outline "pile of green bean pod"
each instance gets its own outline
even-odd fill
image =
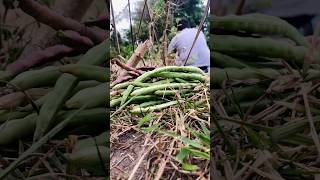
[[[169,107],[179,105],[180,103],[187,102],[188,100],[187,96],[196,93],[194,89],[201,84],[208,87],[209,81],[209,77],[200,69],[196,67],[170,66],[165,67],[159,67],[152,71],[147,72],[135,79],[129,82],[126,82],[113,86],[111,90],[111,96],[110,107],[114,109],[122,109],[130,105],[130,113],[135,114],[141,114],[156,111],[160,111]]]
[[[258,111],[271,105],[271,101],[262,101],[255,105],[256,98],[271,92],[269,89],[273,81],[285,76],[294,76],[298,79],[305,78],[300,81],[314,81],[319,79],[320,69],[320,52],[311,47],[311,45],[307,40],[296,28],[280,18],[264,14],[254,13],[255,14],[233,15],[219,16],[211,15],[210,22],[211,72],[210,76],[212,87],[221,101],[223,98],[227,113],[239,113],[239,111],[245,111],[249,109],[251,105],[257,107],[252,109]],[[221,86],[233,88],[230,90],[222,89]],[[285,94],[277,95],[278,98],[284,98]],[[249,88],[253,82],[255,89]],[[231,103],[236,105],[229,107]],[[254,89],[257,92],[253,93]]]
[[[0,116],[0,147],[18,147],[18,145],[25,144],[35,145],[47,134],[54,128],[66,120],[72,115],[73,117],[64,128],[55,134],[51,140],[55,140],[60,141],[67,138],[71,135],[75,135],[78,137],[85,137],[76,141],[73,148],[69,151],[62,154],[65,160],[65,164],[77,168],[83,168],[97,175],[103,175],[105,171],[104,167],[101,167],[101,158],[104,162],[108,161],[107,153],[109,150],[109,133],[106,108],[108,103],[107,96],[108,98],[107,84],[109,80],[108,73],[108,68],[102,66],[107,60],[107,53],[106,49],[109,42],[107,40],[94,47],[81,57],[77,64],[73,64],[50,66],[29,70],[11,78],[8,83],[4,84],[2,88],[14,89],[15,92],[5,95],[0,98]],[[31,91],[33,96],[26,97],[21,91],[27,93]],[[15,97],[13,93],[21,93]],[[5,156],[4,151],[1,155]],[[18,152],[22,149],[17,149]]]
[[[220,17],[212,16],[210,20],[211,24],[211,35],[210,46],[213,51],[211,55],[214,67],[230,67],[230,66],[239,68],[250,67],[261,67],[262,63],[267,67],[283,60],[295,67],[301,67],[305,64],[305,60],[308,55],[313,55],[313,59],[311,63],[316,64],[320,64],[320,53],[312,51],[311,46],[303,35],[299,33],[297,29],[285,21],[279,18],[262,14],[249,14],[239,16],[231,15]],[[239,33],[244,33],[240,37]],[[281,66],[276,67],[281,69]]]

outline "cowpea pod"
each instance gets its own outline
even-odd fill
[[[35,128],[37,114],[35,113],[29,115],[24,118],[11,120],[6,122],[0,126],[0,145],[6,145],[15,142],[17,142],[17,140],[27,137],[30,135],[31,135]]]
[[[125,82],[123,83],[117,84],[112,87],[112,90],[117,90],[121,89],[126,88],[131,84],[133,83],[131,82]]]
[[[137,106],[141,108],[142,108],[151,106],[163,103],[165,102],[163,100],[159,100],[157,101],[153,101],[145,102],[139,105]]]
[[[56,114],[61,108],[64,101],[72,91],[75,86],[78,82],[78,79],[72,75],[68,74],[63,74],[58,80],[54,88],[50,93],[50,96],[46,100],[40,110],[39,115],[37,119],[37,125],[36,130],[34,136],[34,141],[38,140],[48,129],[52,123],[53,120]],[[86,53],[82,56],[78,63],[80,64],[99,65],[106,61],[108,57],[109,53],[108,53],[107,49],[109,42],[108,38],[104,41],[96,46],[92,48]],[[64,83],[63,87],[60,87],[60,83],[58,86],[58,82],[65,82]]]
[[[134,82],[143,82],[149,78],[150,78],[155,74],[166,71],[171,72],[171,71],[178,72],[183,72],[198,73],[202,75],[206,75],[205,74],[200,68],[189,66],[168,66],[164,67],[161,67],[151,71],[149,71],[143,74],[137,78]],[[134,87],[133,85],[129,85],[126,90],[123,96],[121,103],[122,106],[127,100]]]
[[[80,112],[69,122],[67,127],[74,127],[82,125],[90,124],[97,125],[107,125],[106,116],[106,109],[104,108],[93,108],[91,109],[86,109]],[[77,110],[72,110],[68,111],[59,113],[55,120],[54,119],[54,124],[57,124],[65,120],[68,116],[76,111]]]
[[[180,78],[174,78],[175,81],[181,83],[186,83],[189,82]]]
[[[212,84],[220,84],[224,81],[229,79],[232,80],[240,80],[255,79],[259,79],[259,80],[275,78],[279,77],[282,74],[278,71],[273,69],[267,69],[245,68],[241,69],[235,68],[222,68],[224,69],[218,68],[213,68],[212,67],[210,76],[212,76],[211,81]]]
[[[109,148],[104,146],[89,146],[91,147],[86,147],[78,150],[72,153],[66,154],[65,155],[66,158],[68,163],[71,167],[83,168],[89,171],[89,172],[93,172],[96,175],[105,175],[106,167],[102,167],[102,165],[105,165],[109,160]],[[102,160],[103,162],[100,161]]]
[[[41,107],[38,118],[37,119],[37,124],[34,135],[34,142],[41,138],[49,129],[52,125],[54,117],[61,107],[66,99],[70,94],[77,84],[78,83],[77,78],[72,75],[68,74],[63,74],[57,81],[53,91],[50,92],[44,103]]]
[[[211,40],[213,50],[227,54],[233,54],[231,55],[240,54],[244,55],[247,54],[254,55],[258,57],[260,56],[267,57],[276,58],[280,58],[285,60],[289,62],[293,62],[301,66],[304,62],[305,57],[308,52],[307,48],[300,46],[294,46],[288,43],[282,41],[276,40],[269,38],[258,38],[244,37],[240,37],[229,35],[211,35],[212,41]],[[320,64],[320,54],[316,53],[314,59],[316,63]]]
[[[135,107],[131,110],[129,111],[134,114],[145,113],[149,112],[158,111],[174,105],[176,105],[180,102],[180,103],[184,101],[179,100],[181,101],[173,101],[172,101],[161,104],[156,105],[142,108],[138,107],[140,106]]]
[[[159,99],[159,97],[154,95],[144,95],[140,96],[131,97],[133,98],[131,102],[131,103],[135,103],[148,101],[150,100]],[[120,104],[122,99],[121,96],[120,98],[114,99],[113,98],[110,102],[110,107],[114,107]]]
[[[85,104],[87,105],[86,108],[90,108],[102,106],[102,107],[106,107],[107,101],[106,99],[107,95],[107,85],[106,82],[95,87],[87,88],[80,91],[70,98],[65,104],[67,108],[72,108],[70,109],[79,108]]]
[[[211,57],[211,62],[214,68],[215,67],[220,67],[224,68],[228,67],[241,68],[250,67],[244,63],[243,63],[237,59],[232,57],[215,51],[211,51],[210,55]]]
[[[39,70],[32,70],[24,72],[18,75],[13,79],[9,82],[9,83],[14,85],[18,87],[23,90],[24,90],[37,87],[50,86],[55,84],[55,83],[62,73],[58,70],[58,67],[50,66],[49,66]]]
[[[271,139],[276,142],[287,139],[287,138],[292,136],[304,130],[308,127],[309,127],[309,121],[307,120],[301,120],[297,122],[290,122],[285,124],[280,127],[277,127],[273,129],[270,135]],[[312,118],[314,118],[314,123],[319,123],[320,119],[319,115]]]
[[[96,146],[96,143],[99,146],[107,146],[109,142],[109,133],[110,132],[106,131],[95,137],[91,137],[77,141],[74,148],[74,151],[77,151],[87,147],[92,147]]]
[[[81,64],[70,64],[68,65],[61,66],[60,65],[59,70],[64,73],[69,73],[75,76],[80,80],[95,80],[101,82],[106,82],[109,80],[108,75],[108,68],[106,68],[98,66]]]
[[[23,118],[19,118],[8,121],[4,123],[0,126],[0,145],[6,145],[15,142],[20,139],[32,136],[36,126],[36,122],[37,114],[33,113],[28,115]],[[88,124],[94,126],[107,126],[106,116],[106,112],[105,108],[96,108],[84,110],[75,115],[75,117],[68,122],[67,128],[72,128]],[[53,124],[56,125],[65,120],[76,111],[60,111],[55,119]]]
[[[185,94],[190,92],[194,90],[190,89],[185,89],[177,90],[173,90],[169,89],[171,90],[158,90],[154,92],[154,94],[162,96],[173,96],[177,94]]]
[[[207,77],[197,73],[186,73],[178,72],[180,73],[176,72],[159,72],[161,73],[157,73],[152,76],[156,77],[173,78],[179,78],[187,80],[198,80],[203,82],[207,80],[206,78]]]
[[[225,92],[223,92],[222,96],[218,96],[220,97],[224,97],[228,99],[230,98],[237,102],[241,102],[250,100],[254,100],[258,98],[264,94],[266,89],[258,85],[251,85],[249,86],[233,88],[232,90],[230,89]]]
[[[131,93],[131,96],[135,96],[147,94],[152,93],[158,90],[168,89],[173,88],[191,88],[196,86],[198,84],[192,83],[170,83],[168,84],[156,85],[143,88],[139,89],[136,90]]]
[[[72,95],[76,94],[78,92],[83,89],[96,86],[100,84],[100,82],[92,80],[93,81],[80,81],[76,87],[74,89],[71,94]],[[45,101],[46,99],[49,95],[49,93],[44,96],[43,96],[35,101],[33,102],[38,106],[36,107],[41,107]],[[32,105],[30,104],[27,105],[23,107],[18,108],[19,111],[32,111],[33,109]]]
[[[30,114],[30,112],[26,112],[14,111],[13,112],[8,110],[3,110],[0,114],[0,123],[2,123],[6,121],[14,120],[15,119],[22,118]]]
[[[294,41],[297,45],[302,46],[309,47],[307,40],[300,34],[298,30],[287,22],[277,17],[266,15],[256,14],[251,15],[237,16],[233,15],[223,16],[220,17],[214,16],[211,17],[211,25],[212,29],[217,29],[215,28],[222,29],[228,31],[244,31],[252,34],[273,35],[278,35],[286,37]]]
[[[100,65],[104,63],[109,57],[109,53],[107,49],[108,49],[109,45],[109,39],[107,39],[98,45],[92,48],[86,53],[82,56],[78,63],[79,64],[97,65]]]

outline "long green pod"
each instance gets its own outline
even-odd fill
[[[35,113],[29,115],[24,118],[11,120],[6,122],[0,126],[0,145],[6,145],[15,142],[17,142],[17,140],[27,137],[31,135],[35,128],[37,114]]]
[[[226,97],[231,98],[234,100],[238,102],[248,101],[249,100],[254,100],[258,98],[264,94],[266,89],[258,85],[251,85],[249,86],[233,88],[232,90],[230,89],[227,90],[227,92],[223,92],[223,96],[221,97]]]
[[[81,90],[87,88],[96,86],[102,83],[92,80],[88,80],[90,81],[80,81],[76,87],[75,87],[71,93],[72,96]],[[49,95],[49,93],[44,96],[43,96],[35,101],[33,102],[38,106],[36,107],[41,107],[44,103]],[[30,104],[27,105],[23,107],[18,108],[19,111],[32,111],[33,109],[32,105]]]
[[[20,139],[31,136],[35,130],[37,114],[33,113],[23,118],[17,118],[4,123],[0,127],[0,145],[5,145],[16,142]],[[105,108],[96,108],[84,110],[75,115],[75,117],[70,120],[65,128],[71,128],[78,127],[83,125],[102,126],[107,127],[108,122],[106,120],[106,112]],[[67,119],[72,113],[76,112],[76,109],[71,111],[60,111],[55,119],[53,124],[56,125]]]
[[[212,29],[221,29],[229,31],[244,31],[252,34],[273,35],[278,35],[286,37],[294,41],[298,45],[302,46],[309,47],[309,45],[305,38],[300,34],[298,30],[287,22],[277,17],[266,15],[252,14],[254,15],[249,15],[239,16],[231,15],[218,17],[213,15],[210,20],[211,25]]]
[[[185,89],[177,90],[173,90],[169,89],[171,90],[158,90],[153,93],[160,96],[173,96],[177,94],[185,94],[190,92],[194,90],[190,89]]]
[[[6,121],[12,120],[25,117],[26,116],[30,114],[30,112],[26,112],[14,111],[5,110],[1,112],[0,115],[0,123],[2,123]]]
[[[108,122],[106,120],[106,111],[105,107],[101,108],[98,108],[86,109],[81,112],[80,112],[68,123],[67,127],[75,127],[88,124],[91,125],[103,125],[107,126]],[[72,110],[64,112],[59,112],[58,116],[57,117],[54,122],[54,124],[57,124],[63,121],[71,114],[77,111],[78,110]]]
[[[112,90],[116,90],[126,88],[131,84],[133,83],[131,82],[125,82],[123,83],[117,84],[112,87]]]
[[[106,175],[104,174],[105,172],[107,167],[104,167],[105,165],[109,160],[109,148],[104,146],[89,146],[69,154],[65,154],[65,156],[68,162],[72,167],[83,168],[97,175]]]
[[[118,84],[113,87],[112,86],[112,90],[116,90],[126,88],[130,85],[132,85],[140,87],[147,87],[151,85],[163,84],[172,82],[175,80],[173,79],[163,79],[165,80],[161,80],[154,82],[149,83],[135,82],[126,82]]]
[[[74,150],[75,151],[81,150],[81,149],[89,147],[93,147],[97,145],[100,146],[107,146],[109,142],[109,131],[106,131],[95,137],[91,137],[77,141],[75,145]]]
[[[68,65],[61,66],[60,65],[59,70],[64,73],[69,73],[75,76],[81,80],[95,80],[101,82],[107,82],[109,81],[109,77],[108,76],[109,72],[108,68],[106,68],[98,66],[81,64],[70,64]]]
[[[172,71],[181,72],[185,72],[198,73],[204,75],[206,74],[198,67],[186,66],[167,66],[165,67],[161,67],[151,71],[145,73],[138,77],[134,82],[143,82],[148,79],[152,77],[154,74],[166,71],[170,72]],[[133,85],[129,85],[126,90],[123,96],[121,103],[122,106],[127,100],[134,87]]]
[[[168,84],[156,85],[139,89],[136,90],[131,93],[131,96],[136,96],[140,95],[149,94],[154,92],[158,90],[168,89],[175,88],[191,88],[196,86],[196,84],[194,83],[170,83]]]
[[[207,80],[206,77],[206,76],[196,73],[188,73],[178,72],[180,73],[176,72],[159,72],[161,73],[157,73],[153,75],[153,77],[157,77],[172,78],[179,78],[191,81],[194,80],[198,80],[204,82]]]
[[[109,55],[108,48],[110,43],[109,38],[108,38],[98,45],[92,48],[82,56],[78,63],[79,64],[97,65],[101,65],[102,64],[108,59],[110,54]]]
[[[151,106],[163,103],[165,102],[162,100],[155,100],[157,101],[152,101],[141,103],[143,104],[138,105],[138,107],[142,108]]]
[[[211,51],[210,55],[211,57],[211,62],[213,67],[220,67],[224,68],[228,67],[241,68],[249,67],[249,66],[235,58],[232,57],[215,51]]]
[[[55,83],[62,73],[58,70],[58,67],[50,66],[49,66],[39,70],[32,70],[24,72],[20,74],[10,81],[9,83],[14,85],[18,87],[23,90],[24,90],[37,87],[50,86],[55,84]]]
[[[77,78],[72,75],[68,74],[64,74],[58,79],[53,91],[50,92],[44,103],[41,107],[38,118],[37,119],[37,124],[34,135],[34,142],[41,138],[51,127],[53,122],[53,120],[57,112],[59,111],[67,97],[68,97],[77,84],[78,83]]]
[[[87,107],[85,108],[91,108],[100,106],[105,107],[107,103],[106,99],[107,95],[107,86],[106,82],[95,87],[87,88],[80,91],[73,96],[68,100],[67,100],[65,104],[67,108],[70,108],[74,109],[75,108],[79,108],[85,104],[87,104]]]
[[[212,41],[211,40],[213,50],[227,54],[236,55],[236,54],[243,55],[250,54],[250,55],[275,58],[281,58],[289,62],[297,63],[295,64],[299,65],[303,65],[305,57],[308,52],[308,48],[301,46],[294,46],[286,42],[273,39],[269,38],[263,38],[241,37],[229,35],[211,35]],[[320,57],[319,53],[315,53],[315,62],[319,64],[320,62]]]
[[[157,96],[153,95],[143,95],[141,96],[130,97],[133,98],[131,102],[132,103],[134,104],[135,103],[143,102],[156,99],[161,99]],[[110,107],[114,107],[120,105],[122,98],[121,96],[120,98],[114,99],[113,98],[110,102]]]
[[[255,79],[259,79],[259,80],[276,78],[280,76],[282,73],[278,71],[273,69],[267,69],[245,68],[241,69],[235,68],[223,68],[225,69],[217,68],[211,68],[211,72],[210,75],[212,78],[210,79],[212,84],[221,84],[223,81],[228,80],[240,80]]]
[[[252,113],[259,112],[267,107],[272,103],[271,100],[265,99],[261,101],[260,100],[257,104],[255,100],[254,101],[250,101],[240,102],[239,105],[242,111],[245,112],[250,108],[253,107],[252,112]],[[234,104],[230,104],[232,105],[225,105],[225,109],[227,113],[231,114],[236,113],[236,114],[239,113],[239,107]]]
[[[130,111],[131,113],[136,114],[149,112],[158,111],[177,104],[180,102],[178,101],[171,101],[169,102],[168,102],[161,104],[156,105],[142,108],[138,106],[139,107],[135,107],[131,110]],[[179,101],[182,102],[184,101]]]
[[[56,114],[61,108],[64,101],[72,91],[75,86],[78,82],[78,79],[72,75],[68,74],[63,74],[58,80],[54,89],[50,94],[50,95],[46,100],[40,110],[40,113],[37,119],[37,125],[36,130],[34,136],[34,141],[38,140],[49,128]],[[99,65],[106,61],[108,57],[109,53],[108,53],[107,49],[109,42],[108,38],[104,41],[96,46],[92,48],[86,53],[82,56],[78,63],[80,64]],[[60,83],[58,87],[58,82],[63,82],[64,88],[60,87]]]
[[[309,121],[307,120],[301,120],[303,121],[294,122],[290,122],[285,124],[280,127],[274,128],[271,133],[271,139],[276,142],[281,141],[290,137],[293,135],[297,134],[302,131],[309,127]],[[319,116],[315,116],[314,118],[314,122],[317,123],[320,121],[320,117]]]

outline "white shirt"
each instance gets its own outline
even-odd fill
[[[184,63],[192,46],[194,40],[196,36],[198,29],[196,28],[187,28],[185,29],[184,29],[175,36],[171,41],[168,48],[168,53],[172,53],[174,51],[172,50],[177,50],[176,59],[176,65],[184,65]],[[191,66],[201,67],[202,66],[210,66],[210,51],[206,41],[205,36],[201,31],[196,42],[192,50],[186,65]]]

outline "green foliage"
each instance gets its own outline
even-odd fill
[[[173,10],[171,15],[169,18],[169,27],[168,31],[169,35],[169,39],[176,34],[176,29],[177,21],[182,18],[187,18],[190,22],[192,27],[195,27],[199,25],[203,14],[203,5],[201,0],[188,0],[182,1],[176,0],[172,0],[171,8]],[[156,39],[161,39],[165,27],[167,11],[166,10],[166,5],[165,1],[151,0],[149,3],[149,7],[152,14],[153,22],[150,22],[150,18],[145,11],[140,27],[139,35],[136,39],[142,41],[149,38],[149,32],[152,24],[155,29],[155,33]],[[144,3],[142,0],[138,5],[134,12],[132,17],[134,22],[133,26],[134,36],[136,36],[138,31],[140,18],[142,13]],[[126,34],[128,40],[132,39],[130,30],[128,30]]]

